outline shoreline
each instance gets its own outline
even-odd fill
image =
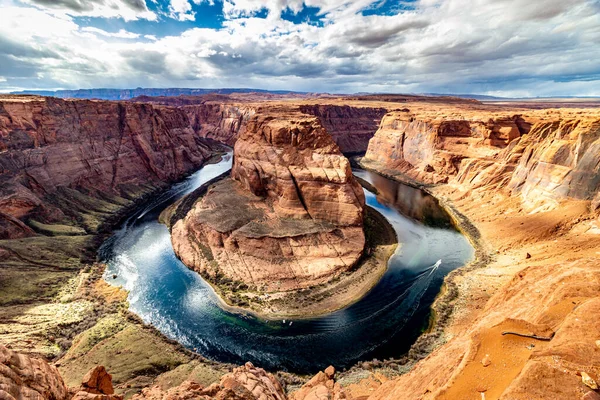
[[[452,316],[456,310],[454,303],[458,295],[458,286],[456,282],[457,278],[476,269],[484,268],[494,260],[494,254],[483,240],[481,233],[475,224],[465,215],[456,209],[450,200],[432,190],[441,185],[427,184],[421,184],[403,173],[391,174],[363,162],[361,157],[356,162],[361,168],[376,173],[394,181],[422,190],[436,199],[439,205],[450,217],[455,227],[470,243],[474,249],[473,259],[464,265],[452,271],[445,276],[443,283],[431,307],[431,313],[427,329],[420,335],[405,355],[399,360],[391,359],[390,361],[410,367],[431,353],[437,347],[445,342],[442,338],[450,324]],[[413,349],[420,349],[414,353]],[[423,347],[427,350],[422,351]],[[399,373],[403,374],[408,371]]]

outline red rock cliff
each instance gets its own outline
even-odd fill
[[[226,180],[213,186],[185,217],[176,223],[172,230],[172,239],[176,253],[189,266],[202,274],[214,277],[221,275],[269,291],[282,291],[298,289],[325,282],[353,266],[360,257],[365,243],[362,228],[363,213],[365,201],[362,189],[353,177],[348,161],[316,118],[287,110],[280,110],[251,118],[245,131],[235,144],[232,180]]]
[[[323,125],[344,153],[361,153],[366,151],[370,140],[377,130],[382,117],[388,112],[385,108],[375,107],[357,107],[345,105],[316,104],[314,105],[304,105],[300,106],[300,110],[304,113],[318,117]]]
[[[38,219],[62,220],[61,211],[69,206],[45,207],[48,198],[64,188],[78,191],[94,198],[110,195],[130,198],[133,192],[146,191],[151,187],[176,180],[199,167],[211,154],[211,146],[194,132],[187,114],[179,109],[142,104],[79,100],[69,101],[51,98],[25,97],[10,97],[0,102],[0,201],[1,238],[25,236],[31,233],[12,219],[21,219],[35,211]]]
[[[531,210],[538,208],[555,208],[561,199],[569,198],[591,200],[600,190],[599,166],[600,158],[600,118],[576,113],[530,111],[523,114],[504,114],[497,112],[464,111],[460,117],[450,112],[448,116],[432,111],[428,113],[394,112],[385,116],[378,131],[371,141],[364,162],[378,169],[403,173],[415,180],[427,183],[451,183],[474,189],[480,188],[505,189],[523,198],[525,206]]]

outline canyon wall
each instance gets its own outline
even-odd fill
[[[318,117],[331,136],[338,145],[343,153],[362,153],[366,151],[370,140],[377,130],[383,116],[387,113],[387,109],[379,107],[354,107],[346,105],[318,104],[312,105],[300,105],[300,112]]]
[[[500,107],[424,107],[408,104],[406,111],[386,114],[363,161],[364,165],[405,181],[425,186],[454,211],[456,218],[477,245],[478,257],[472,264],[450,273],[446,279],[446,291],[441,293],[433,308],[454,311],[429,334],[423,336],[409,353],[408,358],[418,359],[431,352],[428,356],[413,365],[408,373],[383,384],[370,396],[370,400],[483,398],[490,399],[598,399],[597,384],[600,377],[600,358],[599,325],[594,317],[600,304],[598,191],[600,187],[600,112],[596,110],[510,110]],[[434,343],[435,332],[440,332],[439,341]]]
[[[420,183],[452,183],[467,189],[487,188],[508,190],[511,194],[521,196],[528,210],[555,208],[561,199],[569,198],[592,200],[600,188],[600,176],[598,172],[600,157],[600,119],[574,113],[529,111],[526,115],[464,110],[459,116],[432,112],[411,113],[407,108],[406,112],[394,112],[385,116],[378,131],[371,141],[364,160],[365,165],[393,174],[399,173]]]
[[[171,231],[175,251],[185,264],[204,275],[214,278],[223,275],[227,278],[269,291],[283,291],[299,289],[328,281],[333,277],[353,267],[362,254],[365,242],[362,226],[365,201],[362,189],[353,177],[349,163],[318,119],[287,109],[276,109],[252,118],[235,145],[232,179],[215,184],[184,218],[176,223]]]
[[[238,137],[243,131],[247,122],[256,112],[256,107],[251,105],[231,104],[205,103],[206,104],[184,106],[182,109],[187,115],[193,130],[199,137],[209,138],[233,146]]]
[[[32,231],[20,223],[31,217],[43,223],[72,223],[65,214],[78,207],[85,207],[94,212],[104,212],[109,203],[117,205],[180,178],[196,169],[212,155],[211,144],[196,133],[187,113],[180,109],[136,103],[124,103],[97,101],[69,101],[51,98],[24,97],[20,98],[11,97],[0,102],[0,238],[12,238],[32,235]],[[86,228],[93,230],[91,222]]]
[[[141,103],[180,107],[187,113],[192,127],[197,134],[202,137],[208,137],[233,146],[238,137],[242,133],[246,123],[256,112],[263,112],[281,106],[281,102],[253,96],[230,96],[213,94],[200,96],[156,97],[143,96],[131,100]],[[313,100],[306,104],[298,98],[295,103],[290,101],[290,108],[297,107],[301,113],[317,117],[340,148],[343,153],[364,153],[367,149],[368,143],[375,133],[383,116],[387,113],[387,108],[379,107],[369,107],[363,104],[348,105],[323,102],[318,104]]]

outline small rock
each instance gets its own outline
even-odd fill
[[[112,277],[114,279],[118,278],[117,277],[117,274],[113,274]]]
[[[526,259],[530,259],[531,258],[531,254],[530,253],[526,253]]]
[[[490,357],[487,353],[481,361],[481,364],[485,367],[489,366],[491,363]]]
[[[600,400],[600,394],[596,393],[597,392],[590,391],[582,396],[581,400]]]
[[[595,343],[598,348],[600,348],[600,340],[596,340]]]
[[[97,366],[90,370],[84,377],[82,383],[82,390],[86,391],[90,393],[110,395],[114,393],[112,382],[112,376],[108,374],[104,366]]]
[[[324,371],[324,372],[328,378],[329,379],[333,379],[333,378],[335,374],[335,368],[332,366],[328,366]]]
[[[587,386],[593,390],[597,390],[598,388],[598,386],[595,380],[589,376],[586,372],[581,372],[582,382]]]

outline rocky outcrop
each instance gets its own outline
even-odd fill
[[[172,239],[176,253],[191,268],[214,279],[220,276],[268,291],[287,291],[322,283],[351,268],[361,256],[365,242],[362,225],[365,200],[362,189],[352,176],[350,164],[316,118],[284,109],[265,115],[258,115],[252,119],[235,145],[232,178],[213,186],[185,217],[173,226]]]
[[[387,109],[379,107],[358,107],[346,105],[322,104],[316,104],[312,105],[300,105],[300,112],[318,117],[321,122],[338,145],[343,153],[362,153],[366,151],[370,140],[377,130],[383,116],[387,113]]]
[[[216,383],[206,387],[192,381],[187,381],[176,387],[167,390],[163,390],[158,386],[144,389],[141,394],[133,396],[133,400],[173,400],[194,399],[211,400],[209,399],[224,400],[286,400],[287,398],[284,390],[277,379],[271,374],[260,368],[256,368],[250,363],[246,363],[245,365],[234,369],[231,373],[225,375],[220,379],[220,383]]]
[[[103,366],[96,366],[85,375],[79,388],[67,389],[57,369],[44,361],[16,353],[0,345],[0,398],[10,400],[122,400],[124,396],[115,394],[111,376]],[[141,392],[133,396],[132,400],[176,400],[193,399],[216,400],[287,400],[288,396],[277,378],[264,370],[249,363],[236,368],[221,377],[219,382],[206,387],[193,381],[188,380],[177,386],[165,389],[158,385],[144,388]],[[320,372],[291,396],[289,400],[311,400],[324,399],[341,400],[347,398],[345,392],[334,379],[335,369],[330,366],[324,372]]]
[[[13,352],[0,344],[0,398],[8,400],[43,400],[47,399],[60,400],[65,400],[69,398],[69,393],[57,369],[44,361]]]
[[[116,395],[114,394],[114,390],[112,382],[112,377],[106,370],[104,366],[96,366],[89,371],[84,377],[81,386],[74,396],[72,400],[122,400],[124,396]]]
[[[297,391],[290,395],[290,400],[318,400],[322,399],[341,400],[349,399],[349,398],[343,388],[334,380],[335,373],[335,369],[332,365],[325,369],[325,370],[318,373]]]
[[[195,132],[188,116],[183,110],[137,103],[123,103],[99,101],[68,101],[51,98],[25,97],[9,97],[0,102],[0,213],[7,215],[0,218],[1,238],[13,238],[31,235],[31,230],[19,225],[13,218],[25,221],[30,217],[49,223],[65,220],[65,215],[80,206],[84,197],[94,212],[103,212],[103,202],[122,203],[140,193],[176,180],[199,167],[211,154],[211,146]],[[89,198],[100,200],[97,205]]]

